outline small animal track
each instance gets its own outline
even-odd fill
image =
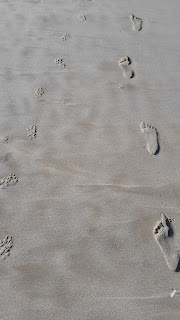
[[[139,18],[132,14],[131,13],[130,18],[132,22],[134,31],[140,31],[142,28],[142,19]]]
[[[27,127],[28,137],[31,139],[36,138],[37,131],[37,127],[34,125],[30,126],[28,129]]]
[[[150,154],[155,155],[159,152],[158,134],[157,129],[154,127],[150,125],[144,123],[146,122],[142,121],[140,125],[141,131],[141,132],[145,134],[145,136],[147,143],[147,149]]]
[[[131,61],[129,57],[127,56],[123,56],[125,57],[120,58],[118,62],[119,64],[119,65],[123,71],[125,77],[129,79],[132,78],[133,78],[134,74],[134,73],[130,65],[131,65]]]
[[[61,38],[62,41],[65,41],[71,38],[70,34],[64,34]]]
[[[82,22],[85,22],[87,18],[86,17],[85,15],[80,15],[79,18]]]
[[[10,251],[13,245],[12,237],[6,236],[7,237],[3,240],[0,240],[0,256],[3,258],[1,259],[6,259],[6,257],[10,255]]]
[[[5,189],[9,186],[15,185],[18,181],[18,179],[15,174],[13,174],[15,175],[11,174],[7,177],[5,177],[0,180],[0,187],[1,189]]]
[[[53,61],[60,67],[63,68],[67,67],[66,66],[63,61],[63,59],[58,58]]]
[[[35,92],[35,96],[37,97],[41,97],[44,93],[44,92],[43,88],[37,88]]]

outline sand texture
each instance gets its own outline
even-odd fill
[[[1,0],[0,5],[0,160],[0,302],[0,320],[142,320],[180,320],[180,271],[179,264],[180,234],[180,62],[180,2],[175,0],[111,0]]]

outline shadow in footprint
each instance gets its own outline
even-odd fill
[[[167,217],[166,222],[166,223],[169,229],[168,231],[168,235],[169,237],[173,237],[174,233],[174,231],[171,223]]]
[[[179,262],[177,267],[175,271],[176,272],[180,272],[180,260],[179,258]]]
[[[157,137],[158,147],[155,154],[156,155],[160,152],[160,148],[158,134],[159,136],[157,129],[156,131]]]
[[[135,73],[132,69],[132,74],[131,79],[135,77]]]

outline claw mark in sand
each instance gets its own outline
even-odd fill
[[[145,136],[147,143],[147,149],[150,154],[155,155],[159,152],[158,134],[157,129],[154,127],[150,125],[144,123],[146,122],[142,121],[141,120],[140,129],[141,127],[141,132],[145,134]]]
[[[163,254],[168,267],[171,271],[177,271],[180,259],[180,256],[174,245],[174,231],[172,226],[169,220],[164,213],[161,213],[160,220],[156,224],[153,231],[154,237],[160,248]]]
[[[13,244],[12,237],[8,236],[5,236],[7,237],[3,240],[0,240],[0,257],[1,255],[2,259],[6,259],[6,257],[10,255],[10,249],[12,248]]]
[[[131,13],[130,18],[131,20],[133,25],[133,29],[136,31],[140,31],[142,28],[142,19],[139,18],[132,14]]]
[[[15,185],[18,181],[18,179],[15,174],[13,176],[12,172],[8,177],[5,177],[0,180],[0,188],[3,189],[7,188],[9,186]]]
[[[123,56],[125,57],[120,58],[118,62],[119,64],[119,65],[123,71],[125,77],[129,79],[134,77],[134,73],[130,65],[131,65],[131,61],[129,57],[127,56]]]
[[[35,138],[37,133],[37,127],[34,125],[33,125],[26,129],[28,132],[28,137],[31,139]]]

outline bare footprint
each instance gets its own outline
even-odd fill
[[[161,220],[157,222],[155,227],[153,231],[154,237],[160,248],[164,256],[169,269],[172,271],[176,271],[180,260],[180,256],[174,245],[174,231],[172,226],[169,220],[164,213],[161,213]]]
[[[120,67],[122,68],[123,72],[125,77],[129,79],[133,77],[134,75],[134,73],[130,65],[131,63],[131,61],[129,57],[127,56],[123,56],[125,57],[120,58],[118,62]]]
[[[133,24],[133,29],[136,31],[140,31],[142,28],[142,19],[139,18],[132,14],[131,13],[130,18]]]
[[[150,154],[155,155],[157,154],[159,150],[158,135],[157,129],[150,125],[144,123],[146,122],[142,121],[140,125],[141,131],[143,134],[144,132],[147,142],[147,149]]]

